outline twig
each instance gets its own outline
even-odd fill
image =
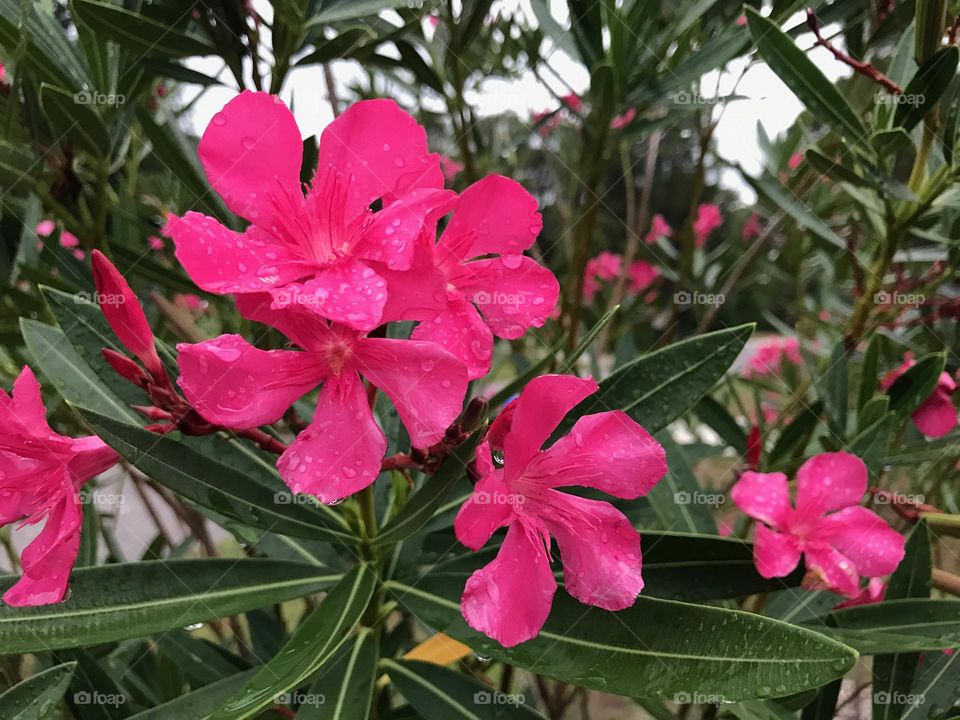
[[[812,9],[807,8],[807,24],[816,38],[816,43],[831,52],[836,59],[846,64],[860,74],[885,88],[889,93],[897,95],[903,94],[903,89],[898,85],[874,67],[868,62],[858,61],[840,50],[822,36],[817,18]]]

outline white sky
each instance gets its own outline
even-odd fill
[[[715,146],[720,157],[740,163],[749,173],[759,172],[761,156],[756,137],[756,127],[758,120],[771,138],[788,128],[801,110],[801,104],[769,68],[758,62],[740,77],[748,59],[742,58],[729,64],[719,79],[719,95],[731,94],[737,81],[736,94],[746,98],[728,104],[716,129]],[[550,91],[529,72],[515,80],[490,79],[483,82],[479,90],[468,94],[468,99],[484,117],[511,110],[522,115],[557,106]],[[327,101],[321,68],[315,65],[292,70],[281,95],[292,108],[304,137],[319,133],[333,118]],[[207,90],[193,108],[189,118],[197,133],[201,133],[212,117],[236,92],[231,75],[225,71],[220,76],[230,87],[217,87]],[[588,73],[561,50],[552,52],[548,45],[542,50],[551,67],[571,87],[580,93],[588,86]],[[812,59],[831,80],[849,74],[849,69],[837,61],[822,47],[809,53]],[[520,10],[532,25],[536,20],[528,0],[496,0],[492,10],[510,13]],[[353,61],[334,62],[333,71],[341,88],[362,75],[359,66]],[[721,184],[738,191],[746,203],[753,203],[753,193],[732,170],[721,177]],[[191,60],[190,67],[214,75],[223,62],[212,58]],[[701,96],[712,97],[718,86],[718,71],[703,77]],[[552,14],[564,28],[567,21],[564,2],[550,0]],[[256,9],[269,18],[273,11],[264,0],[255,0]],[[812,44],[812,37],[808,34],[800,37],[800,45],[805,48]],[[787,25],[792,25],[804,19],[799,12]],[[558,81],[553,89],[563,94],[565,89]],[[827,26],[824,33],[829,37],[835,28]],[[554,82],[549,73],[544,73],[547,82]],[[188,90],[188,98],[196,92]]]

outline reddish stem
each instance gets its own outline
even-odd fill
[[[889,93],[898,95],[903,93],[903,89],[869,63],[856,60],[836,47],[822,36],[818,21],[812,9],[807,9],[807,24],[816,38],[816,44],[826,48],[838,60],[844,63],[869,79],[885,88]]]

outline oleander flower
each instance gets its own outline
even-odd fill
[[[247,429],[276,422],[294,402],[318,385],[322,385],[312,422],[277,460],[278,472],[293,492],[313,494],[324,503],[334,503],[370,485],[377,478],[387,445],[386,437],[376,423],[361,377],[391,398],[415,448],[426,448],[442,439],[446,429],[459,415],[468,382],[463,364],[435,342],[366,337],[345,325],[333,324],[302,308],[270,309],[270,297],[246,295],[237,298],[238,308],[245,317],[275,326],[302,350],[260,350],[238,335],[225,335],[198,344],[178,344],[179,384],[194,408],[209,422],[235,429]]]
[[[266,93],[244,91],[216,114],[202,136],[198,153],[208,179],[229,208],[251,223],[244,233],[233,232],[212,218],[195,212],[169,217],[164,231],[175,241],[177,257],[194,281],[205,291],[222,294],[270,293],[273,307],[300,306],[330,320],[363,331],[379,326],[387,295],[385,281],[374,268],[375,262],[396,270],[409,270],[414,258],[415,242],[421,233],[448,210],[456,195],[444,189],[437,155],[428,153],[425,130],[392,100],[371,100],[355,103],[321,133],[317,171],[305,195],[301,187],[302,138],[292,114],[279,99]],[[382,208],[374,212],[370,206],[379,201]]]
[[[674,231],[661,214],[655,214],[652,219],[650,229],[644,239],[646,244],[652,244],[662,237],[671,237]]]
[[[799,347],[799,339],[791,337],[772,337],[757,344],[752,355],[748,360],[744,374],[748,377],[760,377],[777,375],[784,363],[791,365],[798,366],[802,364],[802,358]]]
[[[958,423],[957,412],[952,400],[952,395],[956,389],[956,381],[946,372],[942,372],[933,391],[917,408],[912,415],[913,422],[919,431],[926,437],[935,438],[949,434]],[[883,390],[889,389],[897,379],[916,363],[912,352],[907,352],[904,356],[904,362],[897,368],[886,375],[880,383]]]
[[[892,573],[904,556],[904,538],[875,513],[859,504],[867,489],[867,468],[859,458],[846,452],[816,454],[798,469],[795,505],[791,505],[787,476],[782,473],[745,472],[731,491],[731,499],[745,514],[757,520],[754,554],[757,570],[764,578],[783,577],[794,571],[803,555],[807,570],[806,587],[828,589],[851,598],[860,594],[860,577],[874,578]]]
[[[698,208],[696,217],[693,223],[694,240],[697,247],[703,247],[712,232],[718,228],[723,224],[722,214],[719,205],[712,203],[702,203]]]
[[[546,449],[541,448],[571,408],[598,389],[595,381],[565,375],[545,375],[532,380],[491,426],[487,439],[478,446],[476,465],[480,480],[454,520],[457,539],[475,551],[482,547],[499,528],[509,528],[495,560],[469,577],[462,598],[462,614],[470,626],[509,647],[535,637],[547,619],[557,585],[550,564],[551,536],[557,540],[562,558],[566,591],[583,603],[615,611],[631,606],[642,589],[640,536],[626,517],[609,503],[575,496],[561,490],[573,486],[589,487],[622,498],[635,498],[647,493],[667,471],[664,450],[642,427],[620,410],[581,416],[566,435]],[[491,443],[503,448],[503,467],[496,467],[491,459]]]
[[[34,606],[60,602],[65,597],[70,573],[78,555],[82,522],[82,504],[78,493],[86,482],[116,464],[119,458],[115,452],[96,436],[72,438],[61,435],[52,430],[47,422],[39,384],[30,368],[24,367],[14,383],[11,396],[0,389],[0,526],[23,519],[22,526],[44,522],[42,531],[21,553],[22,576],[3,596],[4,602],[14,606]]]

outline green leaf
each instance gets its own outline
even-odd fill
[[[444,667],[422,661],[385,659],[380,663],[398,689],[424,720],[532,720],[544,717],[521,702],[518,697],[500,692],[466,675]]]
[[[935,353],[923,357],[899,377],[888,390],[890,398],[890,409],[901,417],[905,417],[919,407],[934,391],[945,364],[945,355],[941,353]]]
[[[892,128],[894,129],[881,130],[873,133],[870,140],[871,144],[879,155],[884,156],[892,155],[900,151],[913,149],[913,143],[908,133],[902,128]]]
[[[839,678],[826,685],[819,690],[814,701],[804,708],[801,715],[801,720],[833,720],[838,700],[842,682]]]
[[[30,149],[21,145],[10,143],[4,140],[0,140],[0,187],[8,194],[12,195],[32,188],[34,180],[40,169],[40,164]]]
[[[711,428],[733,449],[742,456],[746,451],[747,439],[746,434],[737,422],[722,404],[710,396],[704,396],[693,411],[697,417]]]
[[[884,463],[884,454],[887,450],[889,437],[896,423],[896,416],[892,413],[887,413],[870,426],[866,428],[849,443],[849,451],[862,459],[867,467],[872,479],[879,479]]]
[[[412,535],[427,524],[458,482],[464,478],[468,464],[481,435],[479,430],[458,447],[442,464],[439,468],[408,501],[400,511],[372,540],[372,546],[378,547],[400,541]]]
[[[67,663],[51,667],[35,674],[0,694],[0,716],[5,720],[42,720],[50,715],[65,692],[76,668],[76,663]]]
[[[937,717],[936,712],[943,712],[945,717],[948,708],[954,708],[960,700],[960,693],[956,680],[960,672],[960,651],[950,655],[942,653],[932,653],[923,657],[928,661],[920,669],[920,673],[914,682],[910,693],[916,698],[922,698],[923,702],[917,702],[909,706],[902,715],[902,720],[924,720]]]
[[[58,87],[43,83],[40,88],[40,102],[47,120],[58,139],[66,137],[91,154],[101,157],[109,155],[110,139],[106,125],[91,105],[97,96],[87,91],[73,93]]]
[[[620,309],[620,305],[616,305],[606,311],[593,327],[586,333],[576,347],[567,354],[564,359],[558,366],[556,373],[561,374],[569,373],[574,370],[576,362],[590,347],[594,340]]]
[[[598,392],[587,398],[569,413],[554,435],[558,437],[568,431],[576,419],[586,414],[620,408],[652,434],[656,433],[695,405],[721,378],[737,357],[753,331],[754,325],[747,324],[687,339],[643,356],[617,370],[609,377],[600,383]]]
[[[307,28],[322,24],[326,24],[359,18],[377,14],[382,10],[410,5],[408,0],[328,0],[322,4],[322,8],[305,23]]]
[[[882,339],[883,335],[875,335],[870,341],[861,366],[857,409],[862,411],[867,403],[874,397],[878,383],[878,372]]]
[[[232,698],[221,706],[219,710],[210,716],[210,720],[241,720],[258,715],[264,709],[274,704],[275,698],[300,684],[324,665],[346,640],[349,634],[361,617],[373,595],[377,582],[375,573],[365,565],[359,565],[349,573],[334,587],[310,616],[304,620],[278,654],[271,660]]]
[[[217,55],[216,48],[197,38],[187,34],[169,25],[114,5],[90,0],[74,0],[72,6],[77,17],[99,35],[115,41],[122,46],[146,55],[159,55],[174,58],[194,56]]]
[[[300,501],[302,497],[293,495],[279,479],[271,486],[262,480],[271,476],[260,476],[256,479],[223,462],[218,456],[201,454],[184,443],[89,411],[82,411],[81,416],[102,439],[142,472],[187,500],[244,525],[298,537],[348,541],[354,538],[333,524],[329,513]]]
[[[129,717],[128,720],[183,720],[189,718],[201,718],[205,717],[233,695],[254,676],[257,670],[252,669],[222,679],[185,694],[175,699]]]
[[[818,172],[838,182],[844,182],[859,187],[873,188],[873,183],[867,178],[860,175],[853,169],[844,164],[842,158],[837,160],[828,158],[819,152],[811,148],[806,151],[805,156],[806,161]]]
[[[842,439],[846,437],[848,402],[848,352],[842,343],[838,343],[830,357],[830,364],[826,373],[824,398],[828,417],[829,427],[838,438]]]
[[[800,456],[806,447],[813,432],[819,422],[820,415],[823,411],[823,404],[820,400],[800,410],[790,424],[783,429],[768,457],[768,464],[772,467],[778,468]]]
[[[830,127],[847,142],[852,145],[863,145],[866,132],[858,117],[838,89],[827,79],[816,65],[775,23],[761,15],[753,7],[745,7],[748,27],[760,54],[770,67],[793,92],[813,116]]]
[[[667,431],[658,434],[657,438],[666,451],[668,472],[653,488],[647,496],[664,529],[670,531],[683,531],[706,534],[715,534],[717,529],[713,514],[713,508],[722,504],[724,497],[718,492],[710,493],[703,491],[693,471],[692,462],[684,447],[674,442]]]
[[[310,694],[317,702],[302,704],[296,720],[368,720],[375,688],[379,655],[379,643],[376,632],[366,628],[362,628],[342,646],[336,656],[325,665],[311,688]]]
[[[960,600],[902,599],[835,610],[809,624],[823,623],[831,627],[823,629],[841,637],[849,638],[855,642],[861,640],[868,642],[875,638],[879,648],[892,638],[901,638],[909,640],[909,646],[903,649],[939,649],[945,647],[960,646]],[[875,647],[871,651],[877,653],[883,652]],[[895,647],[887,653],[897,651]]]
[[[640,596],[632,608],[614,613],[581,604],[561,592],[554,596],[551,615],[537,638],[508,649],[469,628],[460,614],[459,589],[444,595],[434,594],[430,577],[413,586],[390,580],[386,585],[391,594],[423,623],[464,643],[480,654],[571,684],[605,692],[633,696],[669,696],[694,690],[729,701],[784,696],[820,686],[846,673],[857,662],[855,651],[821,634],[754,614]]]
[[[117,395],[103,383],[59,328],[21,317],[20,326],[27,348],[45,380],[54,386],[61,396],[76,406],[117,417],[122,417],[136,422],[136,416]]]
[[[201,559],[118,564],[79,569],[72,572],[69,598],[59,604],[31,607],[0,606],[0,645],[6,653],[23,653],[84,646],[143,636],[239,613],[317,592],[327,586],[337,576],[321,575],[313,565],[265,559]],[[0,592],[7,590],[17,579],[8,576],[0,581]]]
[[[957,66],[960,59],[960,48],[953,44],[940,50],[920,66],[901,96],[898,96],[898,102],[893,123],[909,132],[931,111],[956,75]]]

